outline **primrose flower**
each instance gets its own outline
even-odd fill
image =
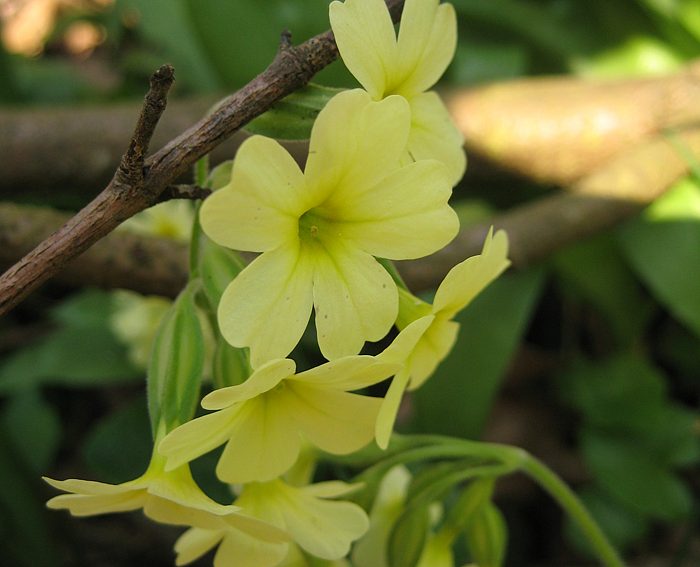
[[[397,260],[426,256],[447,244],[459,230],[457,216],[447,203],[451,190],[445,166],[436,160],[423,160],[401,167],[399,161],[407,141],[410,121],[408,104],[400,97],[390,97],[374,103],[366,92],[358,89],[337,94],[319,114],[311,133],[309,157],[303,174],[291,156],[274,140],[255,135],[242,144],[234,162],[230,183],[206,199],[201,208],[201,224],[206,234],[218,244],[238,250],[262,252],[225,290],[217,312],[222,335],[235,347],[249,347],[254,369],[269,360],[285,357],[299,342],[314,306],[319,347],[328,360],[358,353],[365,341],[378,341],[389,331],[397,316],[398,304],[396,285],[374,256]]]
[[[425,92],[436,83],[447,67],[455,52],[457,40],[456,17],[452,4],[440,4],[438,0],[406,0],[399,29],[398,40],[384,0],[344,0],[331,2],[329,10],[330,22],[341,57],[350,71],[376,101],[391,95],[402,95],[411,106],[411,128],[407,151],[411,159],[436,158],[447,165],[452,185],[456,184],[462,176],[466,167],[466,158],[463,149],[463,137],[452,121],[447,110],[437,94],[432,91]]]
[[[421,300],[403,288],[399,288],[400,310],[396,325],[402,331],[395,341],[380,357],[387,362],[404,363],[403,369],[396,374],[385,397],[377,422],[377,444],[385,449],[388,443],[404,389],[414,390],[420,387],[432,374],[440,362],[449,354],[457,338],[459,324],[452,320],[456,314],[467,306],[475,297],[510,265],[507,255],[508,251],[508,240],[505,231],[499,230],[494,236],[492,228],[486,237],[481,254],[470,257],[452,268],[438,288],[432,305]]]
[[[300,487],[291,486],[279,479],[270,482],[246,484],[235,504],[244,508],[262,521],[269,523],[290,534],[293,544],[264,542],[232,529],[212,531],[194,528],[182,535],[176,543],[177,565],[183,565],[193,561],[215,546],[219,545],[214,562],[217,567],[270,567],[290,563],[290,558],[299,555],[296,546],[319,558],[330,560],[340,559],[348,553],[351,544],[368,530],[369,522],[364,510],[355,503],[327,500],[351,492],[355,486],[335,481]]]
[[[294,361],[289,359],[274,360],[261,366],[242,384],[214,390],[202,400],[202,408],[216,411],[183,424],[168,434],[157,448],[167,459],[167,469],[173,469],[225,443],[225,447],[216,469],[218,477],[225,482],[240,483],[271,480],[286,472],[296,461],[304,440],[325,451],[334,454],[347,454],[358,450],[371,441],[381,400],[348,392],[374,384],[389,377],[399,369],[399,365],[382,361],[370,356],[355,355],[339,359],[297,374]]]
[[[186,464],[166,473],[164,458],[155,453],[146,472],[137,479],[117,485],[84,480],[72,479],[62,481],[44,478],[51,486],[69,493],[54,497],[46,503],[50,509],[67,509],[73,516],[87,516],[143,509],[146,516],[155,521],[167,524],[191,526],[209,530],[233,530],[237,533],[244,533],[249,537],[266,542],[280,543],[289,540],[288,534],[278,528],[254,517],[243,514],[240,507],[216,503],[203,493],[195,483]]]

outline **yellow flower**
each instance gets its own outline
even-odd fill
[[[87,516],[143,509],[144,514],[151,519],[166,524],[192,526],[208,530],[231,529],[261,541],[279,543],[289,539],[288,535],[278,528],[241,512],[240,506],[222,505],[213,501],[200,490],[193,479],[187,465],[165,472],[165,458],[154,454],[146,472],[137,479],[117,485],[85,480],[71,479],[62,481],[44,478],[51,486],[69,493],[54,497],[46,503],[50,509],[67,509],[73,516]]]
[[[284,544],[266,543],[244,534],[231,530],[209,531],[195,528],[188,531],[176,542],[177,564],[183,565],[196,559],[218,544],[219,546],[214,563],[218,567],[271,567],[282,564],[288,565],[300,557],[296,545],[318,558],[334,560],[344,557],[348,552],[352,543],[367,531],[369,523],[365,511],[354,503],[328,500],[354,490],[354,486],[335,481],[300,487],[293,487],[278,479],[267,483],[253,483],[245,485],[241,495],[235,503],[253,514],[257,518],[291,534],[294,544]]]
[[[403,331],[392,346],[379,356],[387,362],[404,363],[403,369],[395,376],[387,393],[377,421],[377,444],[384,449],[388,444],[403,393],[405,389],[414,390],[421,386],[432,374],[440,362],[449,354],[457,338],[459,324],[452,320],[456,314],[467,306],[477,295],[509,266],[511,262],[507,259],[508,241],[506,233],[500,229],[494,236],[492,228],[486,237],[481,254],[470,257],[452,268],[438,288],[432,305],[421,300],[404,289],[399,289],[400,309],[396,325]]]
[[[437,94],[433,91],[425,92],[435,84],[447,67],[456,49],[457,35],[455,9],[449,4],[439,4],[439,0],[406,0],[397,38],[384,0],[347,0],[343,3],[336,1],[331,3],[329,13],[331,25],[344,64],[376,101],[391,95],[401,95],[407,99],[411,108],[411,130],[407,151],[412,159],[436,158],[448,166],[452,185],[456,184],[462,176],[466,167],[466,158],[463,149],[463,137],[453,123],[447,110]]]
[[[250,347],[252,367],[289,354],[299,340],[307,324],[313,306],[320,350],[328,360],[358,353],[364,342],[380,340],[393,325],[398,311],[397,289],[392,279],[373,256],[394,259],[420,258],[441,248],[455,236],[459,220],[447,203],[451,190],[444,165],[434,160],[424,160],[401,167],[399,161],[407,140],[410,120],[408,104],[400,97],[389,97],[380,102],[372,102],[366,92],[358,89],[337,94],[319,114],[311,133],[309,157],[303,174],[291,156],[276,141],[256,135],[242,145],[235,160],[229,185],[214,193],[201,207],[201,225],[208,236],[218,244],[235,249],[262,253],[226,289],[219,305],[218,317],[222,335],[235,347]]]
[[[390,377],[401,366],[378,360],[374,357],[356,355],[338,359],[295,375],[295,362],[288,359],[273,360],[260,367],[243,384],[214,390],[202,400],[202,408],[217,411],[181,425],[164,438],[158,449],[168,460],[167,469],[176,468],[226,442],[225,448],[215,470],[221,480],[231,483],[240,483],[271,480],[286,472],[296,461],[304,440],[325,451],[334,454],[347,454],[356,451],[372,440],[381,399],[349,393]]]

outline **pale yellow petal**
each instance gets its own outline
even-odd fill
[[[459,328],[459,324],[444,317],[439,316],[418,342],[409,361],[409,369],[411,377],[408,389],[414,390],[420,387],[434,372],[438,365],[451,351],[456,341]]]
[[[342,210],[338,210],[337,226],[343,237],[372,255],[397,260],[420,258],[441,249],[454,238],[459,229],[459,219],[447,202],[452,192],[445,165],[435,160],[423,160],[404,167],[387,176],[371,190],[346,203]]]
[[[103,495],[122,494],[147,487],[147,482],[142,482],[139,476],[138,482],[132,481],[117,485],[93,481],[78,479],[55,480],[48,477],[42,477],[44,481],[53,487],[63,491],[86,495]]]
[[[310,317],[312,302],[312,284],[313,268],[310,260],[296,243],[263,254],[246,267],[224,292],[218,308],[218,320],[223,337],[233,346],[250,348],[251,363],[254,369],[273,359],[284,358],[295,347],[302,335]]]
[[[297,544],[305,550],[315,556],[329,560],[340,559],[348,553],[351,544],[365,533],[370,525],[364,510],[354,503],[329,501],[315,498],[303,490],[289,489],[287,501],[288,505],[281,508],[289,530]]]
[[[298,430],[294,426],[294,421],[288,412],[284,400],[290,387],[285,386],[281,391],[274,394],[267,394],[246,402],[243,409],[237,417],[230,432],[230,439],[223,452],[216,469],[217,475],[222,481],[230,483],[263,482],[271,480],[286,472],[294,463],[300,451],[301,441]]]
[[[381,361],[374,357],[358,355],[339,358],[296,375],[290,380],[314,384],[327,388],[347,391],[356,390],[378,383],[387,378],[399,369],[400,365],[394,363]]]
[[[328,481],[317,483],[303,487],[302,489],[305,493],[317,498],[333,498],[346,495],[361,489],[364,487],[364,483],[347,483],[340,481]]]
[[[140,490],[109,494],[97,494],[93,495],[77,494],[68,494],[57,496],[49,500],[46,505],[51,509],[66,509],[74,516],[87,516],[130,511],[140,509],[147,498],[145,490]]]
[[[412,322],[401,331],[394,340],[377,358],[384,361],[403,365],[406,364],[410,356],[423,335],[432,324],[435,318],[433,315],[427,315]]]
[[[188,506],[166,499],[151,496],[144,502],[143,511],[147,517],[157,522],[170,525],[200,527],[198,528],[215,530],[225,527],[220,516],[198,508]]]
[[[399,165],[399,160],[407,145],[411,121],[409,104],[403,97],[393,96],[374,103],[364,91],[357,89],[343,92],[333,97],[319,114],[311,134],[309,154],[305,170],[307,185],[315,189],[320,194],[325,191],[326,198],[321,208],[326,216],[333,218],[345,205],[347,201],[372,188],[378,181]]]
[[[399,34],[399,62],[398,67],[402,82],[395,87],[395,92],[408,97],[426,90],[433,86],[443,74],[453,57],[457,46],[457,22],[454,7],[448,3],[438,4],[438,0],[407,0],[402,17]]]
[[[443,312],[450,317],[468,305],[482,290],[505,270],[511,264],[507,257],[508,251],[508,240],[505,232],[501,229],[492,236],[492,229],[487,236],[481,254],[468,258],[451,269],[438,288],[433,303],[434,313]]]
[[[387,75],[395,66],[398,56],[397,52],[396,37],[390,16],[383,0],[347,0],[343,3],[336,1],[331,3],[329,9],[330,23],[344,64],[375,100],[385,96],[385,88],[390,79]]]
[[[310,205],[302,173],[293,158],[274,140],[260,136],[253,136],[242,144],[235,159],[230,183],[205,200],[200,211],[201,224],[205,233],[218,244],[234,249],[260,252],[273,249],[295,238],[298,218]]]
[[[158,452],[167,458],[166,470],[172,470],[212,450],[227,441],[242,406],[236,406],[202,416],[179,426],[168,434],[158,445]]]
[[[214,559],[214,567],[275,567],[286,556],[289,545],[285,543],[275,544],[263,542],[245,534],[232,530],[227,533],[219,547]]]
[[[290,383],[288,390],[290,394],[287,401],[290,415],[293,415],[297,425],[308,441],[325,451],[334,454],[346,454],[356,451],[368,444],[374,436],[374,426],[381,401],[380,399],[334,390],[320,388],[301,383]]]
[[[388,446],[400,406],[401,401],[410,376],[408,369],[404,369],[395,376],[384,398],[376,421],[375,434],[377,445],[382,449],[386,449]]]
[[[272,389],[284,379],[293,375],[296,365],[292,359],[277,359],[266,363],[259,367],[246,381],[239,385],[222,388],[213,391],[203,398],[201,404],[204,409],[213,410],[220,410],[240,402],[246,401]]]
[[[369,254],[338,241],[327,244],[325,250],[318,250],[315,256],[316,263],[313,280],[313,299],[318,342],[322,354],[330,360],[359,353],[365,341],[377,341],[384,337],[390,329],[398,314],[398,293],[391,277],[381,265]]]
[[[408,147],[408,151],[414,160],[435,159],[441,162],[447,167],[450,185],[454,186],[462,177],[466,168],[466,156],[463,146],[463,136],[453,122],[444,104],[438,95],[433,91],[414,96],[410,100],[412,121]]]
[[[175,543],[174,550],[177,554],[176,561],[177,566],[185,565],[194,561],[202,556],[211,549],[217,546],[222,539],[225,532],[222,530],[206,530],[199,528],[191,528],[182,534]]]

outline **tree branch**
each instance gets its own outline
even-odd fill
[[[306,84],[314,75],[337,57],[337,50],[332,33],[328,31],[297,46],[281,49],[268,68],[240,90],[225,99],[206,117],[169,143],[145,162],[146,170],[142,182],[134,186],[130,170],[126,183],[120,167],[106,188],[90,203],[57,232],[43,242],[0,277],[0,315],[8,312],[37,287],[61,270],[64,265],[114,229],[119,223],[156,202],[161,192],[177,178],[190,168],[195,161],[207,153],[245,124],[272,106],[275,102]],[[403,5],[403,0],[387,0],[393,18],[399,18]],[[148,124],[143,127],[144,134],[148,133]]]
[[[510,256],[516,270],[542,261],[570,244],[615,226],[637,213],[689,171],[689,164],[679,154],[675,145],[661,135],[632,148],[568,189],[496,216],[488,222],[464,228],[449,246],[432,256],[419,260],[398,263],[401,272],[410,287],[417,291],[436,286],[453,265],[467,257],[480,253],[486,231],[492,225],[507,230],[511,244]],[[93,285],[110,288],[123,287],[144,293],[175,296],[187,279],[187,254],[184,246],[165,239],[139,237],[123,231],[116,231],[74,261],[60,276],[61,280],[72,284]],[[65,215],[52,211],[9,204],[0,204],[0,265],[8,265],[66,219]],[[700,157],[700,126],[677,133],[678,139],[692,152]]]

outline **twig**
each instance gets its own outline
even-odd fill
[[[120,167],[109,184],[99,195],[56,233],[43,242],[0,277],[0,315],[8,312],[37,287],[62,269],[66,264],[116,227],[119,223],[156,202],[161,192],[179,176],[189,169],[196,160],[210,151],[242,126],[272,106],[275,102],[304,85],[320,70],[337,57],[337,50],[332,33],[328,31],[312,38],[301,45],[280,50],[268,68],[240,90],[227,98],[207,117],[173,140],[145,162],[143,182],[135,186],[131,183],[132,168],[126,176],[130,183],[124,183],[124,174]],[[393,18],[399,18],[403,5],[403,0],[387,0]]]
[[[161,193],[158,199],[158,202],[164,202],[169,200],[178,199],[199,200],[207,197],[212,193],[211,189],[206,188],[195,185],[179,184],[181,185],[170,185]]]

